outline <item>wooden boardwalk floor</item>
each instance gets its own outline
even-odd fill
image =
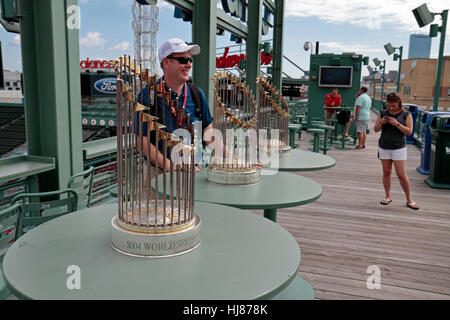
[[[345,150],[331,149],[328,154],[336,159],[336,166],[326,170],[294,173],[313,179],[322,185],[323,194],[316,202],[302,206],[278,210],[278,223],[288,230],[296,239],[301,249],[302,254],[299,275],[311,284],[314,289],[316,299],[450,299],[450,190],[432,189],[424,181],[425,177],[415,170],[420,164],[420,149],[413,145],[408,145],[407,173],[410,179],[413,198],[420,206],[420,210],[415,211],[406,207],[406,199],[394,172],[391,194],[393,201],[388,207],[378,203],[384,198],[381,164],[377,158],[377,143],[380,133],[374,133],[373,128],[376,115],[372,114],[370,133],[367,137],[366,150]],[[367,268],[373,265],[380,267],[380,289],[368,289],[367,280],[374,273],[367,273]],[[306,133],[299,142],[301,150],[310,147],[309,137]]]

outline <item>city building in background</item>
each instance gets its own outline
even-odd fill
[[[374,75],[376,76],[370,75],[372,76],[366,76],[362,77],[362,85],[366,85],[369,89],[369,96],[375,96],[375,98],[379,99],[381,94],[382,73],[380,72]],[[398,71],[392,71],[392,70],[385,74],[384,91],[383,89],[384,96],[392,92],[395,92],[396,90],[398,75]],[[373,86],[375,81],[375,91]]]
[[[400,78],[400,96],[404,102],[413,103],[422,106],[426,106],[427,110],[432,110],[434,95],[437,63],[437,59],[418,59],[409,59],[403,60]],[[450,109],[450,56],[444,56],[441,79],[441,84],[439,98],[439,107],[445,110]]]
[[[22,103],[23,96],[22,83],[22,76],[21,72],[15,71],[3,70],[4,76],[4,89],[0,91],[0,103]]]
[[[422,110],[433,110],[434,88],[436,75],[437,59],[421,58],[415,58],[413,59],[404,59],[402,65],[400,77],[400,90],[399,94],[403,102],[420,105]],[[439,109],[445,111],[450,110],[450,56],[444,56],[439,99]],[[382,75],[380,72],[374,75],[366,76],[362,77],[362,83],[367,85],[370,88],[369,93],[372,97],[373,93],[378,100],[380,98],[381,90]],[[396,91],[398,75],[397,71],[389,71],[389,73],[385,74],[384,95]],[[375,90],[372,86],[375,81]]]
[[[411,34],[409,44],[408,59],[420,58],[424,58],[426,59],[430,58],[431,42],[432,38],[427,35],[423,34]]]

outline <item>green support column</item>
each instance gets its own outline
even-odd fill
[[[260,46],[262,30],[262,6],[263,0],[253,0],[248,2],[248,31],[246,51],[247,62],[246,65],[246,82],[250,89],[253,93],[257,100],[256,90],[257,92],[256,80],[260,73]]]
[[[21,42],[25,103],[25,114],[28,154],[33,155],[55,157],[56,169],[51,172],[40,175],[39,184],[39,191],[45,191],[59,189],[65,187],[71,175],[82,171],[81,95],[80,82],[79,53],[79,30],[75,28],[67,29],[67,20],[72,18],[74,13],[66,14],[69,7],[77,4],[77,0],[19,0],[19,12],[21,16]]]
[[[385,76],[385,60],[383,60],[383,71],[382,78],[381,89],[381,93],[380,100],[383,101],[384,90]]]
[[[400,46],[399,49],[400,53],[399,54],[399,62],[398,77],[397,88],[397,92],[400,93],[400,86],[401,74],[402,58],[403,50],[403,46]]]
[[[282,72],[283,50],[283,30],[284,8],[284,0],[275,0],[276,10],[274,20],[274,28],[273,33],[274,35],[272,56],[273,66],[273,77],[272,81],[276,89],[281,92],[282,78]]]
[[[444,48],[446,36],[446,31],[448,14],[448,10],[444,10],[441,14],[442,18],[442,24],[439,30],[441,33],[440,37],[440,41],[438,61],[436,76],[435,85],[434,100],[433,107],[433,111],[437,111],[438,109],[439,100],[440,94],[440,86],[442,74],[442,68]]]
[[[211,112],[213,112],[213,95],[214,91],[211,79],[216,69],[216,39],[217,17],[217,4],[213,1],[195,1],[194,6],[192,37],[194,43],[198,44],[201,48],[201,52],[198,56],[194,56],[193,73],[193,82],[203,89],[208,100]]]

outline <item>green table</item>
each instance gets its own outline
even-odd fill
[[[207,299],[228,299],[239,300],[276,298],[300,279],[296,276],[300,261],[300,249],[295,239],[282,227],[268,220],[253,214],[233,208],[205,203],[195,203],[195,211],[202,219],[202,242],[198,248],[190,252],[176,257],[155,259],[137,258],[118,253],[111,247],[111,219],[117,212],[117,203],[85,209],[53,220],[30,231],[14,243],[5,255],[3,266],[5,279],[12,293],[19,298],[42,299]],[[66,284],[73,273],[67,273],[68,267],[74,265],[79,266],[81,289],[68,289]],[[313,292],[307,282],[305,292]]]
[[[335,159],[329,156],[313,152],[302,150],[297,149],[293,150],[290,150],[288,157],[284,157],[280,158],[279,163],[279,171],[310,171],[326,169],[334,166],[336,163]]]
[[[251,209],[258,210],[263,209],[265,217],[275,222],[278,208],[294,207],[312,202],[318,199],[322,193],[321,185],[308,178],[293,174],[281,172],[271,175],[261,175],[259,183],[252,185],[224,185],[208,182],[207,177],[206,168],[202,168],[200,172],[196,173],[195,184],[195,201],[214,203],[233,207],[241,209]],[[163,178],[160,174],[158,182],[159,193],[162,195],[163,185]],[[166,188],[168,195],[170,190],[170,183],[166,183]],[[155,180],[152,180],[152,188],[154,191],[154,187]]]

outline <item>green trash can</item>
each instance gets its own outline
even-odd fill
[[[434,117],[430,125],[431,138],[430,157],[430,176],[424,180],[431,188],[437,188],[450,189],[450,115],[440,115],[435,117]]]

